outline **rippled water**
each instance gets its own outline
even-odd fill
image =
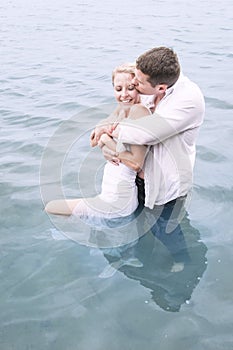
[[[1,147],[1,215],[0,219],[1,235],[1,281],[0,346],[2,350],[20,349],[89,350],[105,349],[116,350],[158,349],[165,350],[230,350],[233,346],[233,300],[232,296],[233,282],[231,267],[233,261],[232,196],[232,78],[232,20],[233,6],[231,1],[144,1],[83,1],[67,0],[46,1],[8,0],[0,4],[0,17],[1,73],[0,77]],[[149,48],[162,45],[173,47],[180,57],[184,73],[197,82],[203,91],[206,101],[206,117],[198,141],[193,195],[189,208],[189,219],[194,231],[186,237],[194,263],[179,273],[170,273],[170,258],[163,246],[157,242],[152,252],[150,237],[145,238],[138,253],[144,264],[143,268],[116,265],[115,275],[102,279],[101,274],[111,261],[99,251],[64,238],[54,228],[54,224],[43,211],[39,177],[42,157],[47,144],[62,125],[64,132],[74,127],[70,121],[75,114],[78,120],[77,133],[83,135],[101,116],[97,113],[91,113],[84,118],[81,112],[113,101],[110,75],[114,66],[125,61],[130,61]],[[74,148],[64,163],[64,189],[71,196],[76,189],[78,160],[88,151],[87,143],[80,143],[78,151]],[[91,168],[83,181],[90,184]],[[53,166],[48,164],[49,171],[53,174]],[[60,150],[54,150],[55,159]],[[90,168],[97,165],[92,162]]]

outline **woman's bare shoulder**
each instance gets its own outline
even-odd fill
[[[138,119],[142,117],[150,115],[150,113],[149,111],[143,104],[139,103],[140,104],[136,104],[131,107],[129,114],[129,118],[132,119]]]

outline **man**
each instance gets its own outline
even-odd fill
[[[199,129],[203,121],[205,105],[203,96],[198,86],[182,74],[177,56],[174,51],[169,48],[163,47],[158,47],[150,50],[141,55],[136,61],[136,70],[134,82],[138,91],[142,94],[150,95],[154,95],[154,103],[151,107],[153,114],[136,120],[125,120],[120,123],[112,135],[117,138],[121,143],[148,145],[150,146],[142,171],[138,175],[138,184],[144,185],[140,179],[145,179],[145,206],[151,209],[158,205],[163,205],[178,198],[186,196],[192,187],[194,160],[195,162],[195,145]],[[117,157],[120,161],[124,159],[123,153],[115,154],[110,152],[105,148],[103,151],[106,158],[111,159]]]
[[[138,91],[142,94],[154,96],[153,103],[149,105],[152,114],[136,120],[125,120],[120,122],[112,134],[120,143],[148,145],[149,149],[142,170],[138,174],[136,181],[138,186],[139,203],[145,206],[145,220],[148,213],[153,215],[151,231],[157,238],[165,244],[177,263],[183,260],[182,254],[185,250],[186,245],[183,235],[183,227],[182,220],[187,214],[184,209],[185,198],[192,187],[194,162],[195,162],[196,144],[199,129],[203,121],[205,106],[203,96],[198,86],[182,74],[176,53],[168,47],[156,47],[139,56],[136,62],[136,70],[134,83]],[[104,146],[103,153],[108,160],[126,162],[124,153],[112,153]],[[98,138],[98,133],[109,130],[99,127],[91,135]]]

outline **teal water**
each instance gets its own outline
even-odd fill
[[[97,3],[93,0],[81,1],[70,0],[44,1],[10,0],[0,4],[0,41],[1,49],[0,102],[1,124],[0,171],[1,175],[0,264],[0,350],[90,350],[136,350],[141,348],[164,350],[231,350],[233,346],[233,300],[232,296],[233,282],[231,267],[233,261],[232,196],[232,78],[232,20],[233,6],[231,1],[160,1],[146,0],[142,3],[130,0]],[[62,190],[69,196],[79,193],[78,180],[82,181],[84,193],[94,190],[90,186],[94,170],[98,187],[103,161],[99,153],[89,153],[87,132],[100,118],[106,104],[112,104],[111,70],[120,63],[130,61],[149,48],[161,45],[172,46],[179,55],[184,73],[198,83],[204,94],[206,102],[206,116],[198,140],[193,193],[188,208],[186,239],[192,263],[187,264],[181,272],[171,272],[172,260],[166,248],[147,235],[136,248],[137,255],[144,264],[140,267],[127,265],[123,260],[113,259],[109,251],[99,250],[58,234],[62,223],[48,217],[43,210],[43,199],[50,196],[49,181],[45,187],[41,186],[41,171],[48,144],[55,139],[59,147],[53,150],[47,170],[53,186],[54,163],[62,153]],[[78,144],[68,143],[66,137],[76,127]]]

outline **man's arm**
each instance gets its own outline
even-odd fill
[[[128,119],[120,123],[119,124],[113,134],[114,137],[118,137],[123,143],[135,144],[154,145],[163,141],[186,130],[198,127],[202,124],[204,112],[204,100],[198,96],[193,99],[183,97],[180,104],[180,108],[172,106],[172,100],[167,110],[167,115],[160,115],[156,113],[136,120],[132,120]]]
[[[91,147],[93,147],[97,146],[100,139],[101,135],[105,133],[110,135],[116,126],[116,123],[123,120],[126,116],[126,110],[121,109],[121,106],[117,106],[117,107],[110,115],[110,116],[102,120],[96,125],[95,129],[91,132],[90,139],[90,143]]]

